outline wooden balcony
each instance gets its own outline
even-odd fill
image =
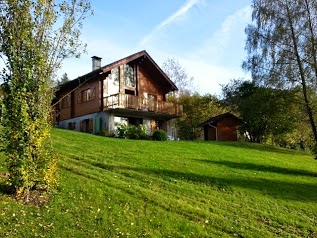
[[[158,101],[154,99],[150,99],[127,94],[122,94],[118,93],[110,96],[104,97],[104,110],[115,109],[127,109],[139,111],[150,112],[158,114],[164,114],[169,115],[178,116],[182,115],[183,111],[182,105],[175,103],[163,101]]]

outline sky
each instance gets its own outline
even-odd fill
[[[90,0],[94,14],[85,20],[81,37],[82,41],[87,44],[87,53],[82,54],[79,59],[66,59],[58,75],[66,73],[71,80],[91,71],[91,56],[97,56],[102,58],[102,65],[106,65],[120,59],[145,49],[158,65],[162,66],[164,61],[171,57],[177,60],[186,71],[189,77],[193,77],[196,90],[201,94],[221,94],[221,85],[228,83],[232,79],[242,78],[249,79],[251,74],[242,70],[241,65],[246,56],[244,48],[246,36],[243,29],[251,22],[251,0],[140,0],[136,1],[126,0],[107,1],[103,0]]]

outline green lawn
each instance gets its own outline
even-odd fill
[[[54,129],[52,135],[54,148],[60,156],[60,184],[58,190],[52,196],[49,204],[41,208],[16,203],[5,193],[4,178],[0,180],[0,237],[217,237],[317,237],[317,162],[308,154],[262,145],[243,143],[197,142],[161,142],[129,140],[106,138],[70,131]],[[5,172],[5,166],[1,162],[0,171]]]

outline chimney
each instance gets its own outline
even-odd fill
[[[92,59],[92,71],[97,70],[95,69],[100,69],[101,67],[101,60],[102,58],[95,56],[91,57]]]

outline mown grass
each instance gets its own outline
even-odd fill
[[[52,134],[54,149],[60,156],[60,185],[48,204],[41,208],[17,203],[7,194],[2,177],[0,189],[0,237],[262,237],[317,237],[317,162],[308,154],[267,146],[244,143],[190,142],[160,142],[127,140],[99,137],[82,133],[53,129]],[[5,171],[4,163],[1,163],[0,171]]]

